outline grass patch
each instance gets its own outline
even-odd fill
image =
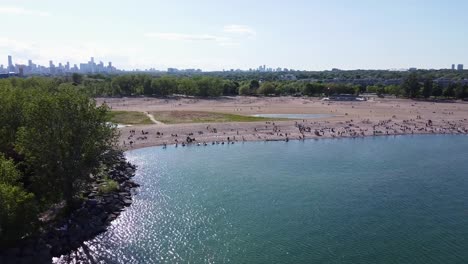
[[[234,122],[249,122],[268,121],[283,120],[285,119],[271,118],[257,117],[223,113],[212,112],[196,111],[160,111],[156,112],[151,112],[155,119],[163,123],[169,124],[192,123],[211,123]]]
[[[144,113],[135,111],[110,111],[108,114],[109,118],[112,123],[119,124],[128,124],[132,125],[143,124],[151,124],[153,123]]]
[[[119,190],[119,186],[118,182],[115,181],[111,179],[106,178],[103,183],[100,184],[99,188],[99,192],[103,194],[105,194]]]

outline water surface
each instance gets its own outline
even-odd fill
[[[109,231],[88,242],[88,256],[81,256],[111,263],[379,263],[468,263],[468,136],[419,136],[378,137],[359,139],[338,139],[280,142],[252,142],[243,144],[190,147],[148,148],[127,152],[128,158],[139,166],[135,180],[142,185],[134,199],[134,203],[113,223]]]

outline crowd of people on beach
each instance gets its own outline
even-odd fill
[[[147,131],[142,130],[138,133],[134,130],[129,130],[129,134],[123,142],[123,146],[127,148],[133,148],[136,144],[143,145],[152,139],[157,141],[155,145],[161,145],[166,149],[168,145],[181,146],[194,146],[225,145],[254,140],[275,141],[303,140],[323,137],[336,138],[350,137],[352,138],[368,136],[389,135],[420,134],[468,134],[468,119],[456,120],[444,120],[440,121],[436,124],[431,120],[425,120],[419,115],[413,119],[399,120],[392,118],[383,120],[373,121],[369,119],[355,120],[352,119],[338,122],[303,120],[275,122],[268,121],[263,123],[257,123],[249,129],[243,127],[226,129],[222,130],[215,128],[216,124],[210,124],[205,127],[205,131],[197,130],[181,135],[179,131],[170,133],[165,136],[163,132],[157,131],[152,135]]]

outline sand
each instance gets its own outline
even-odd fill
[[[155,124],[149,125],[138,125],[120,128],[121,135],[119,141],[120,146],[124,149],[132,149],[153,146],[186,144],[188,138],[195,139],[192,144],[207,144],[249,141],[298,140],[320,138],[355,137],[386,135],[421,134],[468,134],[468,102],[442,103],[416,101],[405,99],[377,99],[361,102],[325,102],[315,98],[275,97],[268,98],[262,97],[224,97],[217,99],[205,99],[185,98],[163,99],[140,97],[138,98],[96,98],[98,104],[106,103],[113,110],[138,111],[148,114],[157,111],[202,111],[228,113],[243,115],[266,114],[330,114],[334,117],[303,120],[296,120],[261,122],[207,123],[175,124],[164,124],[154,119]]]

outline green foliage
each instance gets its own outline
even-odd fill
[[[386,87],[385,88],[385,93],[387,94],[391,94],[397,96],[403,96],[404,92],[404,91],[400,85],[390,85]]]
[[[422,94],[424,98],[428,98],[432,95],[433,87],[433,83],[432,79],[426,79],[424,82],[422,93]]]
[[[157,78],[152,80],[151,85],[152,90],[153,94],[161,96],[165,96],[177,93],[177,83],[174,77],[164,76],[163,77]]]
[[[260,86],[260,84],[258,80],[251,80],[250,83],[250,89],[255,90],[259,88]]]
[[[103,107],[96,107],[95,102],[72,87],[64,87],[54,93],[35,97],[24,109],[25,124],[18,130],[16,146],[17,151],[24,156],[28,169],[35,172],[32,181],[32,189],[39,196],[48,200],[55,201],[59,199],[65,199],[68,205],[71,205],[74,197],[89,179],[89,175],[98,165],[98,157],[104,152],[113,146],[116,132],[107,122],[107,109]]]
[[[223,94],[226,95],[238,95],[239,91],[239,83],[234,81],[228,80],[224,80],[223,85]]]
[[[443,92],[443,88],[440,85],[436,84],[433,86],[432,95],[437,97],[442,96]]]
[[[19,239],[23,236],[33,231],[35,227],[34,222],[36,221],[37,209],[34,197],[34,195],[25,191],[22,187],[1,183],[0,184],[0,245],[7,245],[12,243]]]
[[[220,96],[223,94],[224,86],[223,88],[223,83],[222,79],[205,76],[198,78],[195,79],[198,85],[199,89],[199,96],[203,96],[204,97],[209,96],[213,97]]]
[[[178,93],[186,95],[193,96],[199,94],[199,90],[198,85],[193,79],[189,78],[181,78],[183,79],[179,80],[177,88],[178,92]]]
[[[91,175],[99,166],[101,156],[114,146],[117,131],[108,122],[108,110],[105,106],[99,107],[87,95],[98,91],[90,92],[86,86],[87,78],[82,85],[72,84],[65,79],[37,78],[19,79],[13,78],[0,81],[0,162],[0,245],[10,244],[35,230],[37,221],[37,212],[46,208],[53,202],[65,200],[69,209],[75,197],[86,187]],[[139,78],[147,82],[148,77]],[[109,79],[102,82],[110,84]],[[89,83],[97,84],[97,80]]]
[[[303,93],[306,95],[311,96],[315,96],[323,93],[324,89],[324,85],[319,83],[307,83],[304,88]]]
[[[448,97],[454,97],[455,95],[455,90],[456,86],[455,84],[451,84],[446,88],[445,88],[443,92],[443,96]]]
[[[414,98],[417,97],[420,87],[419,80],[418,82],[418,77],[416,73],[412,73],[404,80],[403,87],[405,91],[405,95],[410,98]]]
[[[72,75],[72,79],[73,83],[77,84],[81,84],[83,81],[83,77],[82,75],[77,73],[73,73]]]
[[[21,238],[24,235],[34,230],[34,224],[37,212],[35,199],[33,194],[25,191],[21,185],[21,173],[16,168],[12,160],[8,160],[3,157],[3,155],[0,155],[0,246],[10,244]]]
[[[244,84],[240,86],[239,89],[239,95],[248,95],[252,94],[250,92],[250,88],[248,84]]]
[[[257,91],[258,94],[261,94],[267,96],[267,95],[271,95],[276,93],[276,89],[275,85],[271,82],[262,82],[261,86],[260,87]]]
[[[103,183],[100,184],[99,188],[99,192],[105,194],[113,192],[118,191],[120,187],[119,186],[118,182],[108,178],[106,178]]]
[[[303,83],[297,82],[284,82],[286,83],[281,83],[277,88],[277,89],[276,93],[280,95],[289,95],[298,93],[303,91],[304,90],[303,85]]]
[[[152,112],[156,119],[164,123],[169,124],[192,123],[207,123],[211,122],[215,123],[226,122],[253,122],[264,121],[281,120],[279,119],[275,119],[259,117],[239,115],[223,113],[210,112],[196,111],[160,111],[156,112]]]
[[[22,101],[21,99],[22,95],[22,91],[18,89],[13,88],[10,83],[2,83],[0,86],[0,146],[0,152],[5,152],[12,148],[16,136],[16,132],[21,124],[22,122]]]
[[[6,159],[0,152],[0,183],[12,185],[17,185],[21,177],[21,176],[20,172],[16,169],[15,165],[11,159]]]

